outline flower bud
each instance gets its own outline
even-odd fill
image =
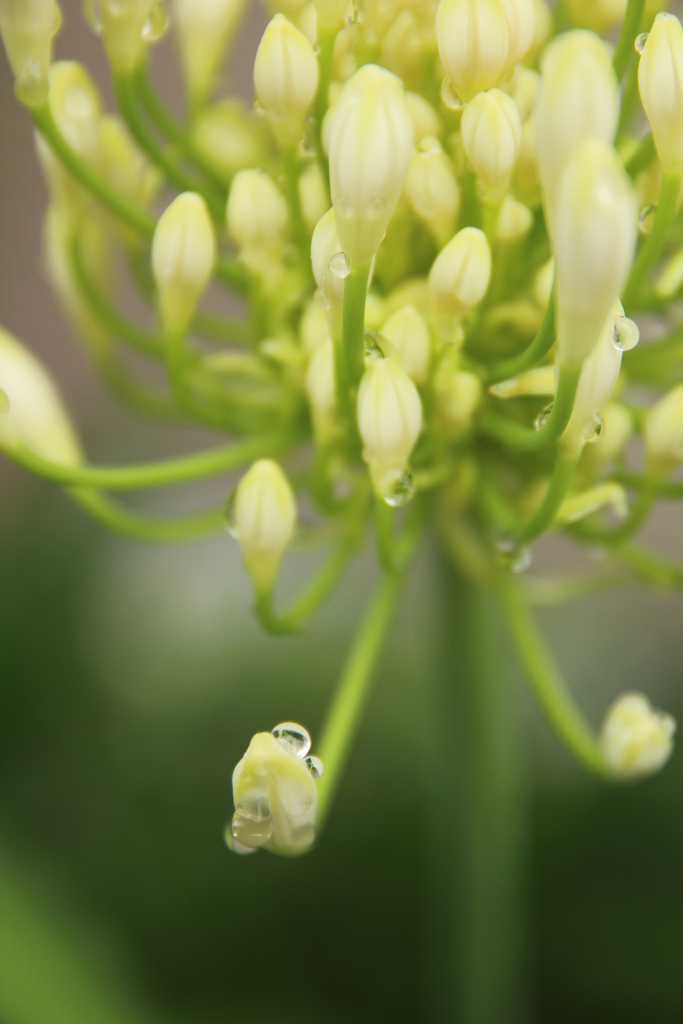
[[[0,327],[0,386],[9,404],[0,420],[0,448],[10,451],[21,444],[40,457],[63,466],[76,466],[83,461],[81,445],[55,383],[45,367],[27,348],[5,330]]]
[[[330,207],[330,199],[325,178],[318,163],[313,161],[305,167],[299,178],[298,187],[301,210],[305,223],[311,234],[320,219]]]
[[[679,463],[683,460],[683,385],[678,385],[668,392],[648,413],[645,420],[644,433],[647,451],[648,467],[653,475],[667,475]]]
[[[315,778],[319,772],[311,769],[310,764],[317,769],[317,759],[307,758],[295,752],[295,748],[282,742],[272,733],[262,733],[254,735],[245,754],[235,768],[232,781],[235,810],[230,829],[235,851],[243,853],[263,848],[275,854],[292,856],[305,852],[314,842],[317,811],[317,794]]]
[[[317,302],[313,301],[305,306],[300,322],[299,333],[301,343],[305,352],[311,356],[320,344],[326,340],[330,332],[325,311]]]
[[[507,20],[499,0],[441,0],[437,11],[436,22],[437,41],[441,60],[456,92],[463,102],[468,102],[479,92],[489,89],[497,83],[507,65],[510,38]]]
[[[153,0],[98,0],[99,16],[104,45],[109,62],[114,73],[129,73],[137,67],[144,53],[143,30],[153,6]]]
[[[580,27],[588,29],[600,34],[607,32],[621,21],[625,14],[627,6],[627,0],[566,0],[566,7],[573,23]]]
[[[180,61],[190,102],[195,109],[203,106],[213,91],[222,68],[226,53],[244,9],[245,0],[174,0],[173,8],[177,26],[176,38],[180,53]]]
[[[252,271],[258,273],[262,268],[264,257],[277,253],[282,245],[288,222],[288,212],[285,198],[269,176],[263,170],[243,170],[236,174],[231,185],[227,208],[227,230],[239,247],[241,258]]]
[[[625,446],[633,434],[633,421],[630,411],[624,406],[615,402],[610,402],[605,408],[602,414],[602,427],[599,444],[593,444],[586,447],[582,456],[582,467],[589,468],[607,464],[619,458],[622,454]]]
[[[641,100],[651,126],[658,154],[665,174],[683,174],[683,27],[677,17],[668,13],[660,13],[656,17],[651,31],[648,36],[640,60],[638,78]]]
[[[158,292],[159,310],[164,327],[171,331],[184,332],[193,314],[199,298],[210,281],[216,256],[216,239],[213,224],[203,198],[195,193],[186,192],[177,197],[159,218],[152,244],[152,269]]]
[[[628,514],[629,506],[627,493],[624,487],[614,482],[605,482],[594,487],[572,494],[563,501],[555,517],[555,523],[562,524],[571,524],[576,523],[604,509],[610,509],[619,519],[625,519]]]
[[[368,265],[381,243],[401,193],[409,164],[413,139],[413,125],[401,81],[390,72],[371,63],[361,67],[345,84],[335,107],[330,128],[330,172],[331,192],[340,244],[350,262],[360,265]]]
[[[488,197],[494,201],[502,198],[508,187],[521,144],[521,124],[518,109],[513,99],[500,89],[492,89],[487,92],[480,92],[467,106],[463,114],[461,127],[463,144],[467,156],[483,186]]]
[[[601,730],[601,745],[605,756],[614,773],[621,778],[633,778],[654,774],[665,765],[672,753],[676,723],[672,716],[653,709],[649,700],[641,693],[628,693],[621,696],[608,711]]]
[[[279,144],[285,147],[296,147],[303,134],[305,118],[317,91],[319,74],[316,56],[308,39],[282,14],[276,14],[266,28],[257,52],[254,67],[254,82],[257,95]]]
[[[496,225],[495,237],[496,241],[505,244],[513,244],[527,235],[533,227],[533,215],[528,206],[507,195],[502,204]]]
[[[520,64],[516,68],[512,78],[502,86],[505,92],[512,97],[516,104],[522,124],[528,120],[536,105],[540,91],[541,77],[537,71]]]
[[[345,277],[348,276],[348,264],[346,258],[342,252],[338,237],[334,209],[330,209],[320,219],[313,232],[311,244],[311,255],[313,274],[320,293],[319,298],[324,307],[332,334],[336,337],[341,337],[342,315]]]
[[[450,364],[450,360],[445,360],[436,375],[434,385],[438,414],[445,423],[450,432],[460,435],[469,430],[474,416],[481,403],[483,391],[480,379],[471,373],[459,370]]]
[[[314,0],[318,26],[320,30],[328,31],[332,31],[340,28],[344,22],[347,10],[349,6],[349,0]]]
[[[334,415],[337,403],[336,389],[334,344],[329,336],[317,347],[311,358],[306,375],[305,385],[317,438],[324,442],[334,431]]]
[[[536,9],[534,0],[498,0],[502,9],[507,23],[509,40],[507,57],[504,70],[510,71],[525,57],[533,42],[536,29]]]
[[[241,546],[245,567],[258,593],[267,592],[272,586],[277,575],[282,558],[293,536],[297,514],[295,497],[288,479],[277,462],[270,460],[258,460],[241,480],[236,491],[234,510],[234,533]]]
[[[206,160],[214,166],[225,178],[231,178],[239,171],[260,166],[269,159],[272,140],[262,119],[258,119],[238,100],[227,98],[198,112],[192,124],[192,140]]]
[[[61,16],[55,0],[0,0],[0,30],[10,66],[15,78],[15,89],[18,100],[29,106],[38,105],[46,99],[48,92],[48,74],[51,58],[52,38],[58,28]]]
[[[382,336],[388,339],[393,348],[393,354],[409,377],[418,385],[425,382],[429,366],[431,351],[431,341],[428,327],[424,319],[412,304],[397,311],[385,322],[381,329]]]
[[[99,164],[103,175],[109,183],[118,193],[143,206],[147,206],[157,193],[161,182],[161,178],[157,168],[153,167],[137,147],[123,122],[117,117],[108,115],[100,118],[98,128],[98,152]]]
[[[623,288],[633,261],[637,237],[638,211],[634,189],[616,152],[603,142],[592,139],[583,141],[577,148],[560,180],[551,214],[555,247],[556,318],[561,361],[568,366],[579,366],[596,344],[611,308]]]
[[[357,403],[358,426],[364,446],[363,457],[369,465],[374,484],[380,495],[389,495],[402,477],[422,427],[422,404],[414,383],[398,363],[391,358],[374,358],[366,370],[359,388]]]
[[[441,123],[437,112],[429,102],[417,93],[407,92],[405,97],[408,108],[413,121],[415,146],[419,146],[420,141],[429,136],[438,136],[441,131]]]
[[[405,193],[417,217],[425,223],[438,244],[442,246],[453,234],[460,208],[460,190],[449,159],[434,136],[427,136],[421,140],[411,157],[404,188]]]
[[[429,278],[430,295],[435,312],[442,318],[462,318],[481,302],[489,286],[492,264],[490,247],[484,233],[478,229],[469,227],[458,232],[437,257],[430,271]]]
[[[607,46],[594,33],[574,29],[555,38],[544,53],[541,67],[542,79],[539,101],[536,109],[539,169],[549,207],[552,206],[559,179],[574,151],[582,140],[592,137],[610,144],[614,138],[618,122],[620,106],[619,85]]]

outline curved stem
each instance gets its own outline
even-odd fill
[[[572,484],[578,459],[558,452],[548,489],[542,503],[534,515],[515,531],[515,539],[521,543],[528,542],[544,533],[552,524]]]
[[[670,230],[675,218],[678,199],[681,187],[681,174],[665,174],[663,181],[660,199],[653,226],[637,256],[624,292],[622,300],[628,315],[638,302],[646,277],[661,255],[669,235]]]
[[[342,335],[344,353],[348,377],[352,387],[359,387],[365,368],[364,335],[364,318],[370,265],[352,267],[350,273],[346,278],[344,284]]]
[[[538,365],[547,355],[555,341],[554,288],[541,325],[536,336],[528,348],[517,356],[495,362],[486,368],[486,381],[490,384],[512,378]]]
[[[498,415],[490,414],[483,417],[478,425],[481,433],[511,447],[528,451],[537,450],[558,441],[566,429],[572,414],[581,371],[581,367],[571,367],[561,366],[557,391],[552,410],[546,422],[537,430],[531,430]]]
[[[194,515],[175,519],[157,520],[126,508],[97,491],[79,490],[69,490],[70,495],[92,518],[115,532],[132,539],[147,542],[170,544],[190,542],[213,533],[219,532],[225,528],[225,518],[223,508],[213,509]]]
[[[634,53],[634,43],[642,22],[645,8],[645,0],[628,0],[628,5],[615,51],[613,57],[613,66],[618,78],[622,78]]]
[[[569,529],[583,540],[592,543],[605,544],[613,546],[621,545],[635,535],[644,524],[650,513],[656,498],[656,484],[648,483],[640,493],[628,519],[616,528],[608,530],[586,525],[570,527]]]

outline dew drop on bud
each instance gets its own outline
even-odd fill
[[[169,27],[170,20],[168,11],[164,3],[159,0],[155,0],[142,30],[142,38],[148,43],[154,43],[162,39]]]
[[[382,359],[386,356],[381,344],[381,335],[375,332],[366,331],[364,335],[364,357],[366,367],[376,359]]]
[[[536,431],[540,430],[545,427],[549,419],[553,409],[553,403],[549,403],[536,417],[533,426]]]
[[[419,140],[417,147],[418,152],[422,154],[429,155],[441,152],[441,145],[437,137],[433,135],[428,135]]]
[[[224,840],[229,849],[238,856],[245,856],[256,853],[259,849],[256,847],[246,847],[236,841],[232,834],[232,823],[226,825],[224,832]]]
[[[309,756],[305,758],[305,762],[311,774],[315,778],[319,778],[323,773],[323,764],[321,760],[314,756]]]
[[[313,296],[313,300],[316,305],[320,308],[324,310],[328,310],[330,308],[330,304],[326,296],[324,291],[321,289],[317,289]]]
[[[587,422],[584,427],[582,434],[583,441],[587,444],[592,444],[597,442],[602,434],[603,422],[601,418],[595,413]]]
[[[441,100],[447,108],[455,112],[459,112],[463,111],[466,105],[459,96],[455,90],[452,81],[447,75],[442,82],[440,92]]]
[[[634,47],[636,51],[640,55],[642,55],[650,33],[644,32],[639,34],[636,38],[634,42]]]
[[[346,256],[345,252],[337,252],[329,259],[328,269],[332,275],[340,279],[344,279],[349,276],[351,269]]]
[[[272,734],[281,746],[291,753],[303,758],[307,755],[311,747],[311,739],[309,734],[305,728],[297,723],[289,722],[285,722],[279,724],[272,729]]]
[[[519,544],[514,540],[510,538],[503,538],[496,543],[496,548],[499,562],[502,567],[506,568],[514,574],[520,574],[528,570],[532,563],[533,557],[531,551],[527,546]]]
[[[415,494],[415,486],[412,474],[408,472],[404,472],[400,476],[390,487],[388,491],[383,495],[383,501],[392,508],[398,508],[402,507],[411,501]]]
[[[639,230],[642,235],[648,235],[652,229],[657,211],[657,206],[650,204],[642,209],[639,218]]]
[[[618,317],[615,322],[613,332],[613,340],[615,347],[622,352],[626,352],[633,349],[637,346],[640,337],[638,325],[632,320],[626,317]]]
[[[267,842],[273,834],[274,824],[267,795],[260,790],[246,791],[235,810],[232,821],[232,834],[234,839],[243,846],[251,848],[257,848]]]

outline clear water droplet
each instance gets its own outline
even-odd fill
[[[510,571],[515,574],[520,574],[528,570],[532,564],[533,558],[531,550],[526,546],[521,544],[510,538],[503,538],[496,543],[496,547],[499,563]]]
[[[649,32],[644,32],[639,34],[636,38],[634,42],[634,47],[636,51],[641,56],[643,52],[649,37]]]
[[[539,430],[546,426],[552,412],[555,403],[549,403],[536,417],[533,425],[535,430]]]
[[[382,344],[382,336],[376,332],[366,331],[364,334],[364,356],[366,367],[376,359],[384,359],[385,353]]]
[[[277,742],[291,753],[299,757],[305,757],[308,753],[311,747],[311,739],[307,730],[302,726],[296,723],[290,722],[285,722],[277,725],[271,731]]]
[[[649,204],[641,210],[639,218],[639,230],[642,235],[648,235],[652,229],[657,211],[657,206],[655,205]]]
[[[30,107],[38,105],[48,97],[49,85],[47,75],[44,67],[36,60],[25,65],[15,82],[15,95],[18,101],[24,105]]]
[[[253,103],[253,108],[256,115],[261,117],[265,116],[265,111],[262,103],[259,97],[255,96]]]
[[[345,252],[337,252],[329,259],[328,269],[332,275],[340,279],[344,279],[350,275],[351,269],[347,258]]]
[[[9,399],[5,392],[0,388],[0,416],[6,415],[9,411],[10,406]]]
[[[597,442],[601,435],[603,427],[603,422],[600,416],[594,414],[585,424],[582,434],[583,441],[587,444],[592,444]]]
[[[268,796],[264,790],[254,789],[244,793],[238,804],[232,819],[232,837],[243,846],[251,848],[258,848],[267,842],[272,835],[274,827]]]
[[[410,502],[415,494],[415,486],[412,474],[406,471],[402,473],[383,496],[385,503],[393,508],[399,508],[404,506]]]
[[[309,756],[305,758],[305,762],[311,773],[314,778],[318,778],[322,776],[323,772],[323,764],[321,760],[314,756]]]
[[[457,93],[450,78],[447,75],[443,80],[441,85],[440,92],[441,100],[447,108],[455,112],[459,112],[463,111],[466,105]]]
[[[226,844],[231,851],[239,856],[246,856],[258,852],[258,847],[246,847],[236,841],[232,834],[232,824],[230,823],[224,828],[224,840]]]
[[[615,348],[622,352],[626,352],[635,348],[639,342],[640,336],[638,325],[632,320],[624,316],[616,319],[613,331],[613,341]]]
[[[379,195],[376,195],[369,201],[366,212],[369,217],[377,217],[383,214],[386,207],[386,201],[384,197]]]
[[[324,310],[328,310],[330,308],[330,304],[325,293],[322,289],[317,289],[313,296],[313,300],[315,304],[320,308]]]
[[[159,0],[155,0],[142,30],[142,38],[148,43],[154,43],[162,39],[169,27],[170,21],[169,14],[165,4]]]

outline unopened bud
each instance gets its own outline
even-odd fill
[[[450,365],[450,360],[446,359],[435,376],[434,388],[438,413],[450,431],[458,435],[465,433],[470,429],[473,418],[482,401],[483,391],[479,378],[469,372],[460,370]]]
[[[468,102],[479,92],[489,89],[497,83],[506,67],[509,49],[509,33],[507,20],[499,0],[441,0],[436,15],[437,42],[442,62],[458,95],[464,102]]]
[[[621,456],[626,445],[633,433],[633,422],[632,415],[626,407],[616,402],[610,402],[605,408],[602,414],[602,427],[598,444],[588,445],[584,450],[582,458],[582,466],[597,466],[612,462]]]
[[[390,72],[371,63],[361,67],[344,85],[334,110],[330,131],[330,181],[338,234],[343,251],[351,262],[360,265],[368,265],[381,243],[400,196],[410,160],[413,138],[413,125],[401,81]]]
[[[213,224],[204,199],[197,194],[187,192],[178,196],[164,212],[157,223],[152,245],[152,269],[158,292],[159,310],[164,327],[171,331],[184,331],[194,313],[199,298],[210,281],[216,257],[216,239]]]
[[[245,6],[245,0],[174,0],[174,13],[177,25],[176,36],[184,79],[191,103],[194,108],[201,107],[212,93],[221,70],[230,43]]]
[[[314,352],[327,338],[330,332],[325,311],[315,300],[306,305],[300,321],[299,332],[301,343],[306,353],[311,356]]]
[[[375,487],[381,495],[389,495],[405,471],[411,453],[418,439],[422,426],[422,404],[414,383],[398,363],[391,358],[375,358],[366,370],[360,385],[357,402],[358,427],[364,446],[363,457],[369,466]]]
[[[319,28],[328,31],[339,29],[345,21],[345,17],[349,6],[349,0],[314,0],[315,11]]]
[[[251,578],[257,593],[267,592],[272,586],[277,575],[281,561],[293,535],[297,516],[296,501],[291,485],[278,463],[271,460],[258,460],[241,480],[237,488],[234,507],[234,533],[241,546],[245,567]]]
[[[412,154],[405,182],[404,191],[417,217],[425,223],[438,244],[443,245],[453,235],[460,207],[460,190],[451,163],[436,138],[427,136],[421,142]]]
[[[534,0],[498,0],[507,21],[509,39],[508,52],[504,70],[511,71],[527,54],[534,40],[536,28],[536,8]]]
[[[269,159],[272,143],[266,125],[245,108],[241,102],[232,98],[227,98],[198,112],[192,124],[192,137],[195,144],[208,162],[214,166],[227,178],[232,178],[238,171],[261,166]]]
[[[48,93],[48,72],[51,60],[52,38],[60,23],[61,15],[55,0],[0,0],[0,30],[11,69],[15,78],[15,88],[18,100],[29,106],[35,106],[44,101]]]
[[[327,317],[330,330],[335,337],[341,336],[341,331],[344,289],[344,283],[349,271],[348,261],[342,251],[337,232],[335,213],[333,208],[323,215],[314,229],[311,244],[311,257],[313,273]]]
[[[497,242],[509,245],[519,241],[529,233],[533,226],[533,215],[528,206],[507,195],[502,204],[496,225],[495,237]]]
[[[310,42],[283,14],[276,14],[266,28],[257,52],[254,67],[254,82],[257,95],[279,144],[286,147],[296,146],[303,135],[305,119],[317,91],[319,73],[317,60]]]
[[[417,93],[407,92],[405,97],[408,108],[413,121],[415,146],[419,146],[421,140],[430,136],[438,136],[441,131],[441,123],[435,108],[425,99]]]
[[[683,460],[683,385],[678,385],[668,392],[648,413],[645,420],[644,432],[647,450],[648,465],[651,473],[657,476],[666,475]]]
[[[484,233],[478,229],[469,227],[458,232],[437,257],[429,273],[429,292],[435,312],[442,318],[462,318],[481,302],[489,287],[492,265],[490,246]]]
[[[306,389],[317,438],[324,442],[334,431],[334,416],[337,402],[336,389],[334,344],[329,336],[317,347],[311,358],[306,375]]]
[[[298,186],[301,211],[306,224],[311,234],[320,219],[330,207],[330,199],[325,178],[318,163],[314,161],[305,167],[299,178]]]
[[[651,126],[658,154],[665,174],[683,174],[683,27],[677,17],[669,13],[660,13],[656,17],[651,31],[648,36],[640,60],[638,79],[641,100]]]
[[[610,509],[619,519],[625,519],[628,514],[629,508],[627,492],[623,486],[614,482],[607,482],[571,495],[563,501],[555,518],[555,523],[570,524],[578,522],[604,509]]]
[[[160,175],[157,168],[152,166],[135,144],[125,124],[115,116],[107,115],[99,119],[98,149],[99,163],[102,173],[110,184],[117,192],[145,207],[153,199],[160,185]]]
[[[252,271],[257,272],[262,268],[264,257],[278,252],[282,245],[288,222],[287,201],[267,173],[260,170],[251,169],[238,172],[232,181],[227,208],[227,222],[228,232],[238,245],[241,258]]]
[[[522,124],[528,120],[536,105],[540,91],[541,77],[538,71],[531,69],[522,64],[518,64],[511,79],[502,86],[505,92],[512,97],[516,104]]]
[[[589,29],[600,34],[607,32],[621,21],[625,14],[627,6],[627,0],[566,0],[566,7],[573,23],[579,27]]]
[[[601,743],[604,754],[615,775],[622,778],[633,778],[654,774],[664,766],[672,754],[676,723],[672,716],[654,709],[648,699],[640,693],[628,693],[621,696],[608,711],[601,732]]]
[[[467,105],[462,118],[462,136],[465,152],[483,186],[488,197],[493,200],[501,199],[508,187],[521,144],[521,124],[518,109],[513,99],[500,89],[492,89],[487,92],[481,92]]]
[[[431,341],[428,327],[424,319],[412,304],[397,311],[385,322],[381,329],[382,336],[388,339],[393,347],[393,354],[410,378],[418,385],[424,383],[428,373],[431,351]]]
[[[144,53],[143,31],[153,6],[153,0],[99,0],[98,5],[101,30],[106,53],[112,69],[116,73],[129,73],[139,65]]]

